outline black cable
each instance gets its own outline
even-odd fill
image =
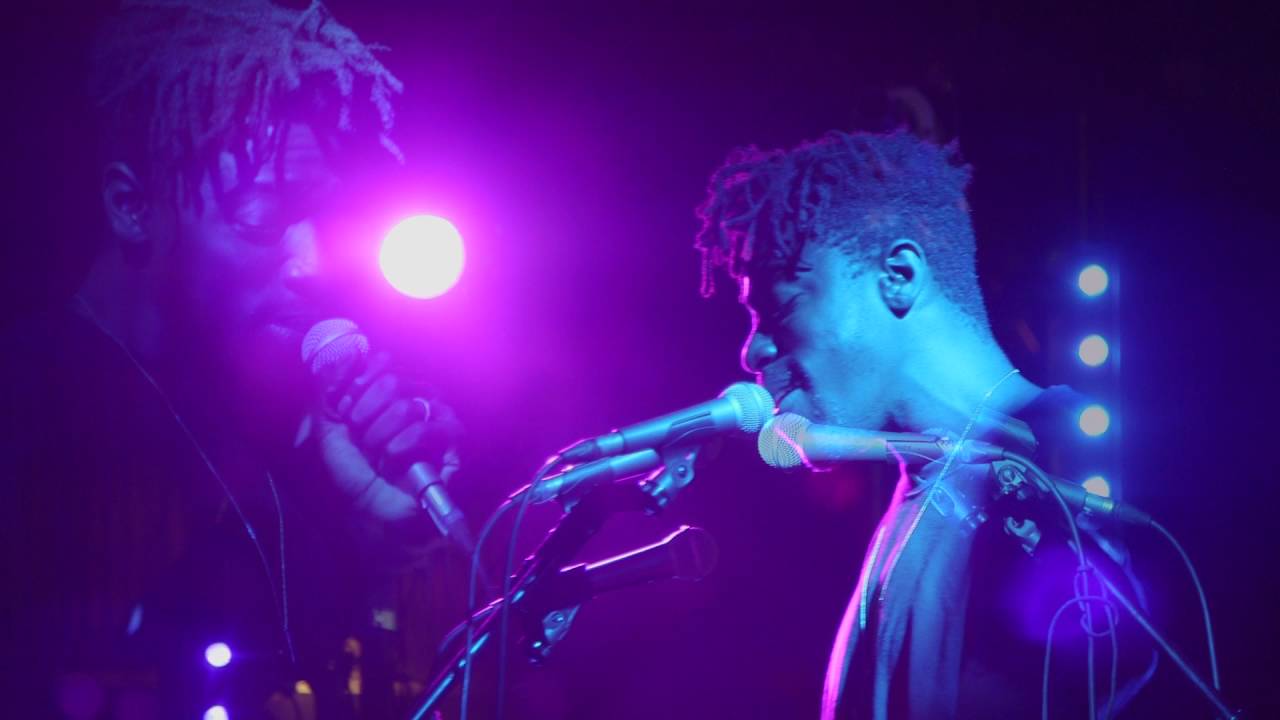
[[[1216,651],[1209,609],[1205,593],[1191,559],[1171,532],[1154,520],[1149,524],[1166,538],[1167,538],[1181,556],[1185,563],[1199,596],[1204,620],[1213,686],[1215,690],[1221,690]]]
[[[471,565],[469,575],[468,600],[467,614],[462,627],[465,627],[464,650],[465,661],[462,681],[460,719],[466,720],[468,713],[469,694],[472,676],[472,647],[474,640],[475,605],[483,544],[505,512],[514,506],[514,499],[527,490],[526,488],[507,498],[491,514],[477,539],[475,547],[471,555]],[[445,645],[455,632],[451,632],[441,644]]]
[[[500,720],[504,714],[507,649],[511,600],[511,585],[520,527],[535,490],[547,475],[562,463],[562,456],[558,453],[546,461],[526,490],[522,491],[519,495],[520,502],[510,536],[504,567],[502,598],[499,623],[497,685],[495,719]]]
[[[1015,453],[1006,453],[1007,458],[1022,466],[1023,470],[1032,474],[1039,480],[1039,484],[1050,491],[1063,513],[1072,537],[1072,542],[1079,564],[1073,584],[1073,597],[1059,609],[1050,625],[1046,646],[1046,656],[1042,681],[1042,720],[1048,720],[1048,690],[1050,662],[1054,625],[1063,610],[1073,604],[1077,604],[1082,610],[1082,625],[1085,631],[1088,648],[1088,693],[1090,720],[1096,720],[1096,692],[1093,661],[1094,641],[1097,636],[1113,635],[1112,681],[1111,694],[1108,700],[1108,717],[1114,700],[1116,684],[1116,668],[1118,664],[1118,642],[1115,638],[1115,623],[1118,617],[1113,604],[1105,595],[1092,595],[1089,587],[1087,574],[1094,570],[1087,560],[1074,516],[1057,486],[1029,459]],[[1093,629],[1091,602],[1102,602],[1107,612],[1108,626],[1105,632],[1098,632]]]

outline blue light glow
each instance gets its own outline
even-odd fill
[[[1084,489],[1088,492],[1103,497],[1111,497],[1111,491],[1109,483],[1102,475],[1093,475],[1086,479],[1083,484]]]
[[[227,710],[222,705],[214,705],[206,710],[203,716],[203,720],[229,720],[229,716]]]
[[[384,238],[379,255],[379,266],[385,278],[399,292],[418,299],[428,299],[440,296],[449,291],[457,282],[462,274],[465,258],[463,243],[460,233],[450,222],[437,216],[417,215],[408,218],[395,225]]]
[[[1109,355],[1109,345],[1101,335],[1093,334],[1084,338],[1079,344],[1078,353],[1081,362],[1090,367],[1098,367],[1106,361]]]
[[[1079,415],[1078,422],[1081,431],[1089,437],[1098,437],[1105,433],[1110,425],[1110,416],[1106,409],[1100,405],[1094,404],[1084,408]]]
[[[220,668],[227,666],[230,662],[232,658],[231,650],[227,644],[220,642],[215,642],[207,647],[204,654],[207,662],[211,667]]]
[[[1109,284],[1109,278],[1107,272],[1100,265],[1092,264],[1082,269],[1078,277],[1078,286],[1082,293],[1090,297],[1096,297],[1102,294],[1107,288]]]

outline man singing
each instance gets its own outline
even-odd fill
[[[1042,388],[1020,374],[993,338],[975,270],[975,240],[964,192],[972,171],[959,162],[955,147],[940,147],[902,131],[885,134],[834,132],[786,151],[736,150],[711,179],[696,245],[703,257],[703,294],[711,294],[721,268],[735,281],[752,326],[742,351],[743,367],[771,392],[779,409],[820,423],[874,430],[966,434],[1013,446],[1030,428],[1038,445],[1036,459],[1065,458],[1055,469],[1072,478],[1073,419],[1084,398],[1065,386]],[[1028,630],[1011,617],[1036,583],[1034,565],[996,519],[976,529],[925,507],[931,485],[940,481],[937,465],[916,477],[901,476],[888,509],[872,537],[856,587],[837,632],[823,690],[822,718],[927,718],[1026,717],[1039,711],[1046,624]],[[944,479],[950,487],[976,487],[973,468],[951,467]],[[1055,683],[1054,707],[1084,708],[1084,699]],[[1070,598],[1070,564],[1056,589]]]
[[[327,387],[334,413],[311,413],[321,402],[300,359],[300,342],[311,324],[340,310],[326,289],[338,242],[332,225],[352,202],[351,178],[401,158],[389,136],[399,84],[362,41],[317,2],[299,11],[260,0],[140,0],[127,3],[103,28],[93,53],[90,88],[102,133],[98,212],[105,211],[105,238],[85,281],[66,308],[23,323],[12,331],[0,391],[7,416],[0,477],[6,489],[7,558],[22,599],[16,611],[19,687],[1,701],[25,709],[24,717],[140,717],[159,702],[159,717],[195,717],[217,703],[236,717],[257,717],[272,703],[302,710],[315,697],[362,694],[343,671],[343,640],[369,626],[369,586],[406,543],[431,539],[413,496],[393,483],[391,469],[423,460],[451,475],[456,424],[443,406],[415,399],[409,386],[378,356]],[[231,649],[226,669],[209,669],[204,651],[219,642]],[[365,712],[374,714],[371,682],[365,673]],[[219,665],[227,654],[217,650],[207,661]]]

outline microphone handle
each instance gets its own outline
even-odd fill
[[[449,539],[470,557],[475,549],[475,542],[463,515],[448,495],[441,480],[434,470],[426,462],[416,462],[405,472],[405,481],[408,487],[413,488],[418,503],[429,515],[441,533]]]

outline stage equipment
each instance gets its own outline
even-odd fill
[[[563,459],[569,462],[583,462],[603,457],[674,444],[701,440],[710,435],[731,431],[753,434],[758,431],[774,410],[772,399],[764,388],[752,383],[740,382],[728,387],[718,398],[692,407],[639,423],[578,443],[561,453]]]
[[[771,466],[790,469],[805,465],[868,461],[900,463],[902,467],[946,461],[953,452],[952,462],[989,467],[985,483],[963,485],[944,477],[924,481],[935,483],[937,492],[932,504],[938,512],[972,530],[998,516],[1007,535],[1017,540],[1028,554],[1033,554],[1045,538],[1041,526],[1059,513],[1046,514],[1044,508],[1056,504],[1068,532],[1066,543],[1079,556],[1080,566],[1077,572],[1097,577],[1108,594],[1098,595],[1089,590],[1087,580],[1063,608],[1076,604],[1083,608],[1098,602],[1110,610],[1113,597],[1210,703],[1222,720],[1238,720],[1245,715],[1230,709],[1219,693],[1216,656],[1208,610],[1195,568],[1172,534],[1145,512],[1046,473],[1026,456],[991,444],[968,441],[958,446],[945,436],[876,432],[816,424],[796,414],[782,413],[769,421],[759,435],[758,446],[762,458]],[[1183,558],[1200,594],[1213,676],[1212,685],[1202,677],[1120,588],[1086,560],[1082,535],[1077,528],[1075,512],[1151,528],[1165,537]],[[1098,636],[1114,633],[1114,620],[1108,620],[1108,628]],[[1092,610],[1088,610],[1087,629],[1092,634]]]
[[[699,579],[709,572],[714,561],[714,544],[704,531],[683,528],[664,541],[600,563],[565,567],[613,513],[629,511],[657,513],[694,479],[694,464],[703,441],[718,435],[757,432],[774,409],[769,394],[757,385],[740,382],[726,389],[719,398],[575,444],[548,460],[528,485],[507,499],[486,523],[473,556],[469,622],[450,636],[463,635],[464,639],[434,679],[413,718],[426,718],[461,675],[463,719],[467,713],[472,658],[493,638],[499,647],[498,718],[502,715],[508,618],[513,610],[519,617],[520,642],[531,661],[542,661],[567,632],[583,601],[598,593],[664,577]],[[485,608],[475,611],[476,580],[480,567],[479,549],[504,512],[518,507],[507,555],[503,592]],[[566,510],[560,521],[517,572],[512,572],[518,528],[528,504],[558,499]]]

